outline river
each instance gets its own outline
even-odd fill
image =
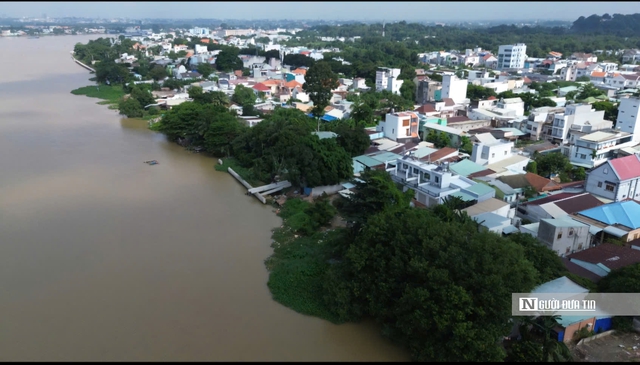
[[[0,38],[0,167],[0,361],[375,361],[408,360],[408,354],[383,339],[373,323],[336,325],[295,312],[273,301],[266,285],[268,275],[263,262],[271,253],[270,230],[281,223],[271,208],[244,194],[244,188],[228,174],[214,171],[214,159],[191,153],[167,141],[163,135],[148,130],[144,122],[122,119],[114,111],[95,103],[100,100],[69,94],[72,89],[90,84],[88,72],[71,61],[69,53],[75,43],[85,42],[98,36],[66,36],[33,38]],[[149,167],[143,161],[156,158],[161,164]]]

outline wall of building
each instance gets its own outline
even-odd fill
[[[616,195],[617,185],[619,182],[617,177],[607,162],[590,171],[587,175],[585,186],[586,191],[595,195],[608,199],[616,201]],[[608,184],[604,181],[609,181],[617,184],[607,190]]]
[[[640,99],[635,97],[631,97],[627,98],[621,98],[619,106],[616,127],[620,127],[620,131],[631,133],[633,134],[633,141],[640,141]]]
[[[570,343],[573,339],[574,334],[584,327],[588,327],[589,330],[593,330],[595,327],[595,322],[596,320],[594,316],[593,318],[587,319],[577,323],[572,324],[565,328],[563,342]]]

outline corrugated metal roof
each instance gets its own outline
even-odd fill
[[[578,293],[588,293],[589,290],[575,283],[569,279],[565,276],[564,276],[557,279],[550,281],[539,286],[534,289],[531,293],[565,293],[569,294]]]
[[[381,164],[381,162],[372,158],[368,156],[358,156],[353,158],[353,160],[358,162],[367,167],[371,167],[376,166]]]
[[[618,176],[621,180],[625,180],[635,178],[640,176],[640,161],[637,156],[635,154],[628,156],[614,159],[609,161]]]
[[[605,223],[609,225],[620,224],[629,228],[634,229],[640,228],[640,205],[634,201],[624,201],[604,205],[579,212],[578,214]]]
[[[476,199],[476,198],[464,192],[460,191],[454,193],[452,193],[451,196],[455,196],[465,201],[472,201]]]
[[[466,189],[467,190],[477,194],[480,196],[493,192],[495,193],[494,189],[484,184],[478,183],[475,184]]]
[[[470,160],[466,159],[451,165],[450,170],[459,175],[466,177],[474,173],[486,170],[486,168]]]

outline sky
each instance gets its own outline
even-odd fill
[[[640,13],[640,2],[502,2],[396,2],[392,1],[378,2],[190,2],[179,2],[1,2],[0,14],[12,17],[41,17],[44,13],[49,17],[128,18],[136,19],[151,18],[195,19],[244,19],[248,20],[267,19],[343,20],[432,21],[477,21],[539,19],[550,20],[574,20],[581,16],[621,13],[626,14]]]

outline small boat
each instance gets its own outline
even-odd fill
[[[39,36],[31,36],[29,37],[27,38],[29,39],[39,39]]]
[[[151,160],[147,161],[144,161],[144,163],[146,163],[150,165],[154,165],[159,164],[157,160]]]

